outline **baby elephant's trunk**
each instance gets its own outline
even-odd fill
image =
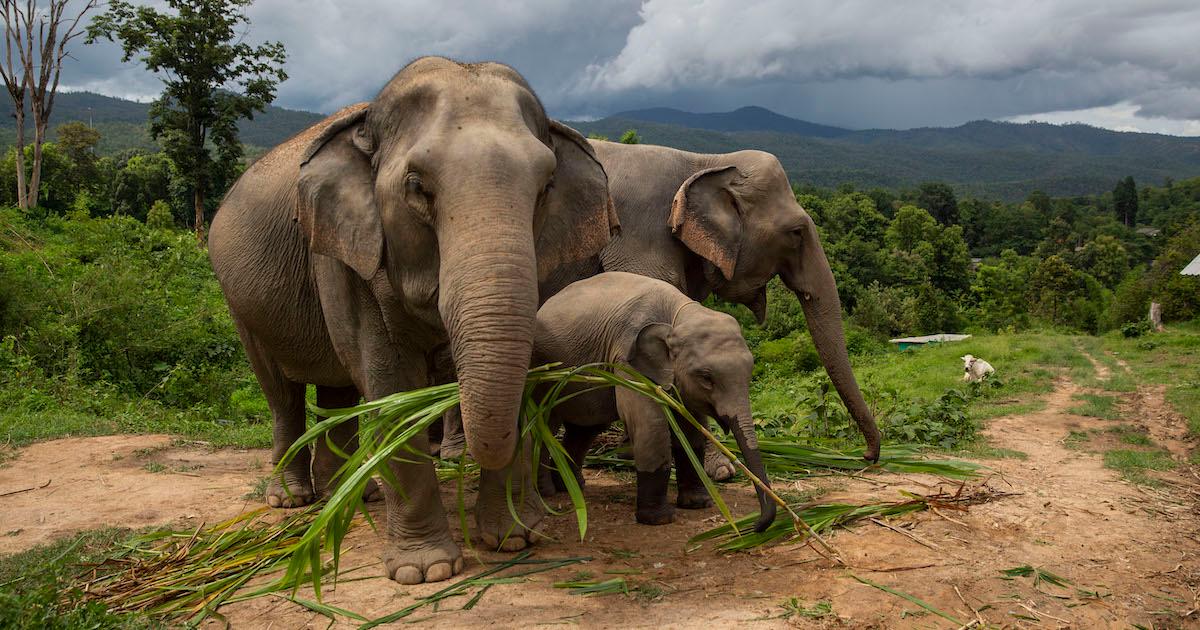
[[[759,450],[752,417],[748,412],[740,415],[729,425],[740,450],[747,469],[765,485],[769,486],[769,480]],[[754,525],[755,532],[763,532],[775,519],[777,506],[769,494],[763,488],[756,486],[756,491],[760,506],[760,514]]]

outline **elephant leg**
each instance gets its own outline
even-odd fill
[[[312,469],[313,489],[318,497],[327,498],[333,491],[333,477],[345,460],[333,451],[325,439],[316,442],[313,452]],[[317,386],[316,390],[317,406],[326,409],[336,409],[350,407],[358,404],[361,396],[355,386],[339,387]],[[358,449],[358,420],[354,419],[339,425],[329,432],[328,439],[333,441],[339,450],[348,454]],[[370,502],[380,500],[382,496],[379,484],[372,478],[364,489],[363,500]]]
[[[461,550],[451,536],[446,513],[441,501],[439,486],[432,460],[409,454],[399,459],[394,459],[387,464],[399,484],[397,488],[386,482],[382,484],[382,494],[386,504],[387,524],[386,528],[387,540],[382,556],[387,576],[403,585],[445,580],[460,572],[464,565]],[[416,379],[400,378],[395,385],[366,387],[368,398],[374,399],[399,391],[415,389],[426,382],[424,378]],[[421,434],[413,437],[409,444],[418,453],[427,453],[429,445],[427,435]]]
[[[432,449],[438,456],[447,460],[459,459],[466,450],[466,443],[460,409],[456,407],[443,414],[442,422],[431,427],[431,439],[436,438],[439,444]],[[430,360],[430,374],[431,386],[454,382],[457,376],[448,345],[443,345],[434,352]]]
[[[489,549],[505,551],[517,551],[525,548],[534,542],[537,536],[535,529],[544,516],[544,509],[534,485],[536,481],[531,459],[531,447],[526,441],[507,468],[495,470],[482,469],[481,473],[475,512],[478,534],[483,545]],[[509,506],[508,494],[511,490],[512,506],[518,512],[515,516]]]
[[[711,497],[700,479],[699,474],[678,440],[673,440],[672,445],[672,451],[675,468],[678,490],[676,506],[686,509],[700,509],[710,507],[713,503]],[[707,442],[701,433],[688,423],[683,422],[681,428],[693,453],[703,462],[703,453]]]
[[[565,451],[571,462],[571,468],[578,484],[582,488],[585,483],[582,473],[582,466],[588,451],[595,438],[607,428],[606,424],[586,426],[567,424],[562,443]],[[560,491],[565,491],[566,487],[557,470],[555,470],[554,481],[556,488]]]
[[[323,312],[332,343],[342,365],[346,367],[359,391],[370,401],[402,391],[410,391],[428,385],[428,363],[424,351],[404,345],[402,341],[393,342],[382,314],[383,298],[390,298],[385,280],[372,289],[351,270],[333,259],[317,257],[314,261]],[[408,584],[446,580],[462,570],[463,555],[451,535],[432,459],[406,453],[389,461],[388,465],[399,486],[383,483],[387,517],[387,540],[382,555],[387,576],[398,582]],[[428,453],[428,437],[423,433],[411,438],[409,445],[418,453]]]
[[[671,434],[666,420],[657,404],[640,394],[621,389],[616,392],[616,402],[619,416],[624,422],[631,441],[637,473],[637,498],[635,515],[637,522],[649,525],[667,524],[674,520],[674,507],[667,501],[671,464]]]
[[[278,464],[291,446],[306,431],[305,384],[288,380],[279,367],[260,346],[255,337],[238,323],[237,328],[253,370],[262,389],[273,417],[272,464]],[[272,475],[265,491],[265,499],[268,506],[290,508],[308,505],[315,500],[310,472],[310,450],[306,448],[299,451],[279,475]]]
[[[465,451],[466,447],[465,435],[462,422],[461,411],[457,406],[443,414],[443,430],[441,438],[440,455],[443,459],[459,459]]]

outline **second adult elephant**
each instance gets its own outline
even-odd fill
[[[699,154],[653,145],[632,145],[592,140],[592,144],[608,175],[610,191],[623,231],[601,252],[600,265],[604,271],[623,271],[649,276],[671,283],[695,301],[713,295],[748,306],[761,324],[767,316],[766,285],[777,274],[800,300],[815,347],[832,382],[866,440],[865,459],[877,461],[882,437],[853,375],[845,343],[838,291],[813,221],[797,201],[784,169],[773,154],[750,150],[724,154]],[[554,277],[561,282],[572,280],[559,274]]]

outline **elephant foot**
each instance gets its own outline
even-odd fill
[[[286,472],[281,476],[272,476],[264,493],[267,505],[276,508],[293,508],[305,506],[314,502],[317,498],[310,479]]]
[[[447,534],[432,540],[406,540],[390,537],[387,546],[381,555],[387,576],[400,584],[414,584],[443,581],[461,572],[464,566],[464,561],[459,548]]]
[[[705,473],[714,481],[725,481],[731,479],[736,473],[736,468],[732,462],[722,453],[711,447],[705,449],[704,465]]]
[[[638,507],[635,513],[636,521],[641,524],[650,525],[664,525],[674,522],[675,518],[675,511],[673,507],[667,504],[650,508]]]
[[[637,471],[637,497],[635,517],[638,523],[649,525],[663,525],[675,521],[675,510],[667,501],[667,488],[670,476],[670,467],[668,464],[659,470],[651,472]]]
[[[514,518],[509,508],[506,497],[501,493],[498,497],[493,494],[486,499],[481,491],[476,507],[476,522],[479,539],[486,548],[499,551],[519,551],[533,544],[538,537],[535,529],[545,516],[539,499],[535,496],[529,496],[518,505],[519,521]],[[514,504],[520,499],[514,496]]]
[[[704,509],[713,506],[713,500],[704,487],[699,488],[681,489],[678,494],[676,504],[679,508],[686,509]]]

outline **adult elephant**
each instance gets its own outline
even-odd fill
[[[865,459],[878,460],[881,436],[853,374],[845,344],[839,293],[812,219],[798,203],[784,170],[774,154],[752,150],[721,154],[699,154],[653,145],[631,145],[602,141],[590,141],[608,174],[611,194],[623,231],[601,252],[600,263],[604,271],[625,271],[653,277],[673,284],[694,300],[703,300],[711,294],[748,306],[761,324],[767,314],[766,285],[777,274],[800,301],[815,346],[826,371],[866,441]],[[706,470],[717,478],[732,475],[732,467],[710,450]],[[564,268],[582,269],[577,263]]]
[[[427,385],[431,354],[448,343],[461,382],[461,408],[468,449],[484,470],[475,515],[485,544],[511,550],[525,547],[541,514],[541,505],[523,505],[521,523],[514,523],[504,496],[509,467],[528,485],[528,466],[514,463],[518,435],[517,416],[530,357],[539,279],[551,269],[597,253],[616,227],[604,172],[586,141],[573,130],[549,120],[533,91],[515,70],[496,63],[468,64],[428,56],[405,66],[371,102],[348,107],[292,138],[257,161],[229,191],[210,229],[210,257],[251,363],[274,416],[274,460],[305,431],[305,386],[315,384],[319,406],[337,407]],[[402,583],[444,580],[462,569],[462,554],[450,535],[431,461],[390,463],[401,488],[383,487],[387,510],[387,545],[383,555],[388,576]],[[311,456],[301,455],[266,490],[270,505],[297,506],[325,493],[339,459],[322,442]],[[355,447],[350,427],[333,437],[343,448]]]

